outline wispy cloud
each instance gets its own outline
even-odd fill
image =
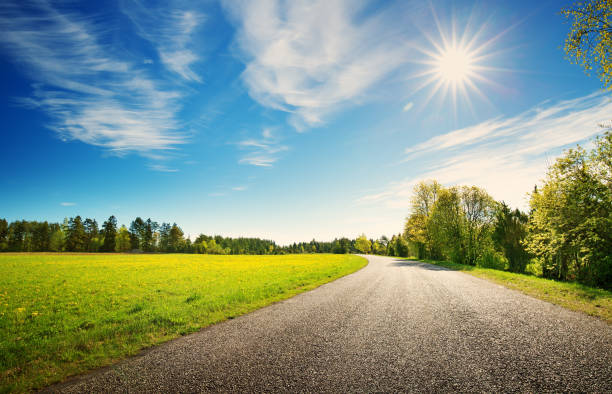
[[[65,140],[76,140],[105,148],[117,154],[132,152],[148,155],[155,151],[169,151],[186,142],[186,135],[180,132],[181,126],[176,118],[181,94],[177,91],[161,87],[161,83],[147,76],[142,62],[125,61],[117,53],[116,49],[104,43],[108,31],[91,17],[58,9],[45,0],[32,1],[3,1],[0,6],[0,46],[7,50],[34,82],[33,95],[20,103],[45,110],[53,119],[49,127],[54,130]]]
[[[406,112],[412,109],[414,105],[414,103],[412,102],[408,102],[403,108],[403,112]]]
[[[235,191],[244,191],[248,188],[245,186],[235,186],[237,187],[232,187],[232,190]]]
[[[67,207],[74,206],[77,204],[73,202],[61,202],[60,205],[61,206]]]
[[[271,129],[263,129],[260,139],[248,139],[240,141],[237,144],[241,149],[250,151],[240,159],[238,163],[264,167],[270,167],[279,159],[278,154],[289,149],[287,146],[280,144],[279,140],[274,136]]]
[[[597,93],[587,96],[555,103],[544,104],[513,117],[492,119],[473,126],[443,134],[406,149],[406,160],[414,166],[420,165],[422,170],[413,176],[389,185],[385,190],[359,198],[358,203],[375,204],[385,204],[390,207],[407,208],[413,187],[419,180],[436,179],[446,184],[473,184],[485,188],[496,198],[524,208],[526,204],[526,195],[545,175],[547,166],[566,148],[585,142],[602,132],[599,124],[612,120],[612,100],[604,93]]]
[[[148,168],[154,171],[171,173],[178,172],[178,169],[171,168],[164,165],[158,164],[150,164]]]
[[[153,6],[148,2],[144,3],[138,0],[123,0],[121,4],[122,11],[130,18],[136,27],[139,35],[150,42],[156,49],[160,60],[167,69],[179,75],[186,80],[201,82],[200,76],[193,70],[192,65],[201,59],[192,47],[193,43],[192,37],[199,27],[203,24],[206,19],[205,15],[195,9],[195,3],[190,3],[183,1],[174,1],[162,2],[163,6],[159,7]]]
[[[385,10],[366,17],[362,11],[367,7],[367,2],[348,0],[333,1],[323,0],[255,1],[225,1],[226,8],[238,27],[237,43],[247,67],[242,76],[251,96],[262,105],[291,113],[291,122],[298,130],[322,123],[327,115],[344,106],[363,101],[370,88],[406,62],[408,55],[409,38],[386,40],[382,37],[399,36],[402,28],[391,17],[394,10]]]

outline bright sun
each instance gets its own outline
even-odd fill
[[[474,71],[474,56],[472,55],[466,50],[462,48],[452,47],[446,49],[435,58],[435,71],[439,77],[452,84],[462,83],[472,76]]]
[[[471,112],[475,113],[472,103],[472,96],[476,95],[484,102],[491,104],[488,98],[478,87],[483,83],[496,87],[502,88],[492,77],[497,77],[497,72],[510,70],[489,66],[493,58],[502,51],[492,51],[493,47],[503,33],[488,39],[484,40],[486,23],[475,30],[475,25],[467,23],[463,31],[458,34],[456,30],[457,23],[454,19],[448,24],[449,32],[445,33],[443,25],[438,19],[434,9],[434,19],[438,28],[439,38],[435,38],[427,32],[422,31],[429,44],[425,46],[415,46],[424,57],[415,61],[423,66],[420,72],[415,73],[412,77],[421,79],[421,83],[413,88],[412,95],[416,94],[422,90],[428,90],[421,102],[424,108],[432,99],[437,96],[441,105],[449,100],[456,118],[459,107],[467,107]]]

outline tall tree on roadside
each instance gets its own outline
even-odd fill
[[[461,203],[463,214],[465,218],[465,264],[474,265],[484,252],[491,249],[491,235],[497,204],[493,198],[484,190],[474,186],[469,187],[465,186],[461,188]]]
[[[589,153],[580,147],[568,151],[551,166],[544,181],[544,185],[531,195],[530,205],[532,210],[526,242],[527,250],[537,257],[541,265],[544,276],[563,280],[576,279],[587,284],[612,288],[612,192],[612,186],[610,182],[611,166],[612,136],[608,130],[602,138],[596,140],[595,149]]]
[[[444,188],[436,180],[426,182],[422,181],[413,188],[413,196],[411,200],[411,212],[405,223],[404,230],[404,237],[417,246],[418,258],[430,257],[435,259],[440,257],[440,247],[432,237],[427,228],[433,208],[440,194]]]
[[[104,238],[103,243],[100,250],[104,252],[114,252],[116,247],[117,225],[117,221],[116,216],[112,215],[102,224],[102,233]]]
[[[612,0],[584,0],[562,10],[561,14],[573,22],[565,42],[565,51],[572,63],[581,64],[587,72],[594,69],[601,80],[605,88],[612,89]]]
[[[467,253],[465,240],[466,220],[462,210],[461,190],[457,187],[452,187],[441,191],[431,213],[427,227],[427,231],[433,242],[441,247],[444,257],[451,259],[453,262],[462,263],[466,261]]]
[[[524,272],[529,259],[529,255],[524,247],[523,243],[527,233],[528,216],[517,209],[513,211],[502,201],[498,207],[495,216],[495,220],[493,228],[492,238],[497,249],[504,254],[508,261],[509,265],[509,270],[513,272]]]

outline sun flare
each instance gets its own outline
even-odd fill
[[[474,69],[474,56],[463,48],[457,47],[451,47],[445,49],[435,60],[435,71],[439,77],[449,83],[456,84],[464,81],[472,76]]]
[[[415,46],[422,56],[414,62],[421,65],[420,70],[410,77],[420,79],[420,83],[416,85],[412,91],[412,95],[425,91],[419,105],[424,109],[435,97],[439,105],[445,107],[449,104],[456,119],[460,110],[466,109],[475,115],[475,109],[473,103],[474,98],[491,106],[492,104],[488,97],[481,89],[482,85],[487,85],[496,89],[504,89],[498,82],[499,72],[510,72],[507,68],[496,66],[496,58],[505,51],[495,47],[505,31],[494,36],[487,37],[487,23],[479,24],[472,17],[463,27],[462,31],[458,31],[459,21],[451,17],[447,23],[441,23],[434,9],[433,16],[437,28],[438,38],[434,32],[422,31],[426,39],[425,43]]]

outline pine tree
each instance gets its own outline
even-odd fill
[[[107,221],[104,222],[102,227],[103,229],[104,242],[101,248],[101,251],[106,252],[114,252],[116,247],[117,225],[117,221],[114,215],[109,217]]]

